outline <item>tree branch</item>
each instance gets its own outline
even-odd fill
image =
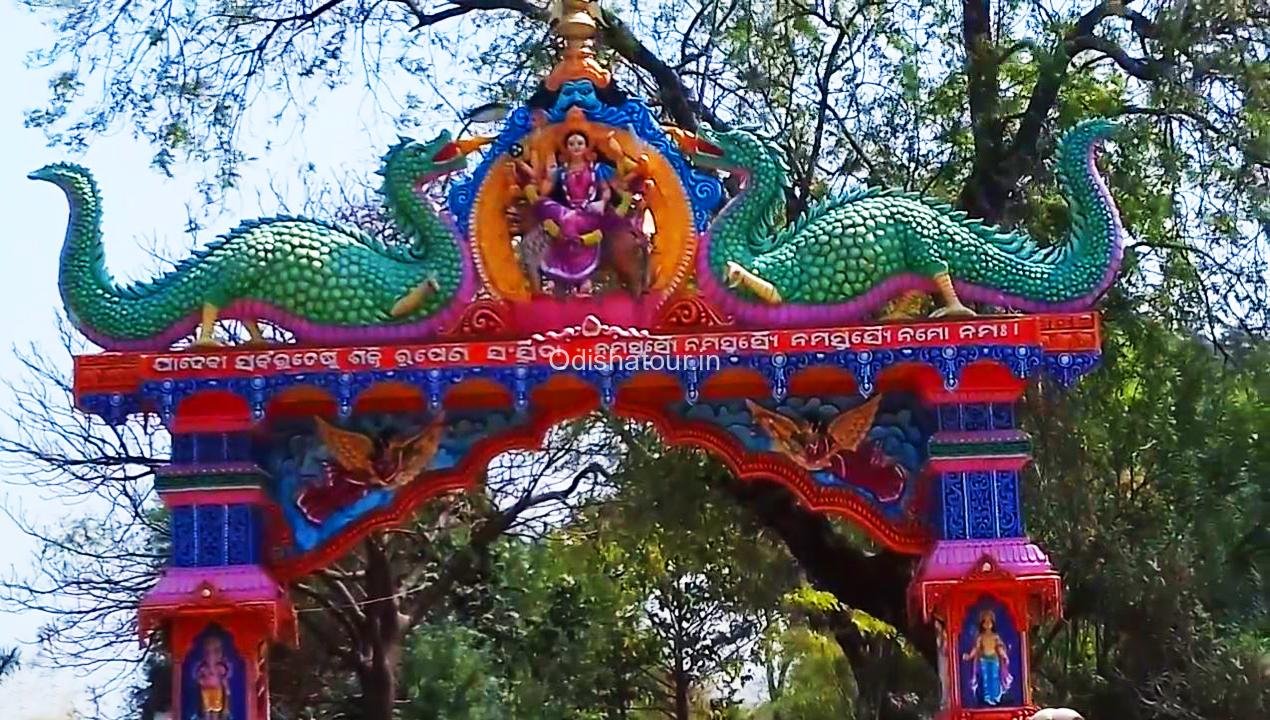
[[[713,112],[694,97],[675,70],[643,44],[617,15],[604,8],[602,13],[603,25],[601,29],[601,39],[625,60],[649,73],[657,82],[659,100],[675,124],[689,131],[695,131],[698,127],[698,118],[704,119],[714,127],[726,126]]]
[[[412,29],[416,30],[431,26],[452,18],[459,17],[478,10],[509,10],[545,23],[550,20],[550,13],[544,8],[536,6],[524,0],[450,0],[451,7],[435,12],[426,12],[417,0],[389,0],[406,6],[409,12],[415,19]]]
[[[1038,77],[1020,120],[1018,129],[1005,157],[1010,177],[1016,180],[1035,163],[1042,129],[1056,103],[1071,63],[1079,53],[1087,49],[1100,50],[1116,61],[1122,68],[1139,79],[1154,81],[1166,77],[1170,66],[1162,61],[1131,59],[1125,52],[1113,43],[1094,36],[1094,31],[1105,18],[1113,16],[1129,18],[1135,32],[1144,37],[1157,37],[1159,29],[1138,13],[1124,7],[1123,0],[1104,0],[1083,14],[1074,25],[1055,45],[1047,56],[1041,59]]]
[[[1168,77],[1172,67],[1169,63],[1151,58],[1137,58],[1130,55],[1115,42],[1093,35],[1084,35],[1074,39],[1069,43],[1073,49],[1072,58],[1085,50],[1095,50],[1110,58],[1127,73],[1136,78],[1149,82],[1157,81]]]
[[[963,207],[974,215],[994,221],[1004,205],[1009,186],[995,177],[1000,167],[1004,141],[1004,126],[999,110],[1001,91],[999,75],[1000,57],[994,46],[990,0],[963,0],[963,40],[966,68],[967,95],[975,154],[971,172],[963,189],[960,201]]]
[[[809,202],[810,190],[816,168],[816,161],[819,157],[822,149],[826,122],[831,93],[830,88],[832,79],[837,69],[837,57],[847,38],[846,28],[840,28],[829,52],[823,75],[816,79],[820,95],[817,106],[817,113],[812,145],[808,158],[807,166],[800,179],[795,201],[787,211],[789,217],[798,217]]]

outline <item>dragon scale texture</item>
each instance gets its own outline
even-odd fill
[[[1122,258],[1122,229],[1118,213],[1094,162],[1099,145],[1117,126],[1101,119],[1082,122],[1063,137],[1057,155],[1057,173],[1072,214],[1068,241],[1043,248],[1024,233],[999,231],[941,202],[913,194],[874,188],[832,199],[814,207],[788,227],[778,228],[773,217],[782,214],[787,174],[776,148],[745,130],[701,131],[691,146],[696,163],[745,175],[746,185],[713,222],[697,260],[697,277],[704,294],[742,321],[785,325],[862,320],[905,291],[942,292],[948,314],[968,314],[961,298],[1024,311],[1065,311],[1089,308],[1113,282]]]
[[[60,263],[60,290],[73,323],[94,342],[110,350],[164,349],[191,333],[198,318],[237,318],[253,324],[264,319],[290,330],[299,342],[386,342],[427,336],[451,322],[476,289],[467,249],[450,222],[417,194],[419,185],[464,166],[464,159],[446,132],[428,144],[404,139],[384,156],[382,193],[396,225],[412,242],[399,245],[382,242],[356,229],[300,217],[278,217],[247,221],[197,251],[157,279],[122,287],[115,283],[106,269],[100,227],[102,208],[97,185],[88,170],[72,164],[47,165],[29,176],[58,185],[68,196],[70,216]]]

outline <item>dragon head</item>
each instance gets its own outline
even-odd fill
[[[1112,139],[1117,135],[1121,127],[1116,121],[1106,118],[1092,118],[1081,121],[1066,133],[1060,146],[1060,153],[1063,146],[1078,148],[1088,147],[1096,153],[1105,140]]]
[[[778,148],[747,129],[718,130],[703,124],[695,134],[677,129],[669,132],[694,165],[706,168],[745,175],[759,174],[783,179],[785,167]]]
[[[455,141],[449,131],[443,130],[436,138],[426,143],[402,136],[383,158],[383,167],[380,174],[388,178],[408,178],[415,182],[431,179],[466,168],[468,154],[490,143],[490,139],[479,137]]]

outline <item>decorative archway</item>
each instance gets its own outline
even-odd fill
[[[1027,539],[1020,504],[1019,472],[1031,459],[1014,411],[1026,383],[1042,374],[1066,387],[1095,366],[1100,355],[1100,317],[1090,308],[1116,273],[1120,222],[1088,157],[1103,126],[1079,127],[1067,140],[1064,172],[1102,192],[1079,197],[1076,211],[1089,214],[1068,253],[1043,253],[1018,236],[997,235],[933,202],[894,193],[866,193],[830,205],[775,239],[771,249],[745,245],[759,227],[735,224],[779,166],[753,136],[662,129],[645,105],[625,98],[598,64],[591,49],[591,24],[583,7],[557,23],[564,53],[539,93],[511,115],[498,137],[396,145],[386,160],[386,195],[406,189],[399,216],[418,240],[414,253],[438,252],[452,264],[420,268],[375,322],[351,320],[353,308],[418,257],[394,254],[392,271],[378,272],[364,254],[389,251],[336,239],[314,250],[311,238],[341,232],[326,226],[277,229],[267,262],[301,263],[313,276],[301,275],[293,310],[268,276],[180,299],[172,325],[138,337],[119,319],[140,318],[122,294],[105,316],[88,306],[118,290],[79,286],[73,232],[64,256],[63,289],[80,330],[112,351],[76,358],[75,396],[80,409],[118,423],[135,413],[157,413],[173,434],[172,460],[155,482],[172,515],[172,556],[162,579],[141,605],[141,632],[167,626],[176,666],[177,706],[213,713],[219,720],[262,720],[269,716],[266,676],[268,643],[295,640],[287,583],[335,560],[372,529],[399,523],[430,498],[471,488],[494,455],[536,447],[555,424],[600,409],[651,424],[669,444],[701,448],[718,456],[743,481],[776,482],[813,511],[844,516],[893,551],[922,557],[910,589],[913,618],[939,627],[945,717],[1024,718],[1033,707],[1027,657],[1029,630],[1041,617],[1061,612],[1061,582],[1043,552]],[[170,349],[197,322],[201,341],[219,316],[290,323],[299,341],[294,346]],[[937,292],[943,308],[962,311],[961,297],[1037,313],[874,321],[874,311],[908,291]],[[474,174],[453,187],[446,218],[416,204],[416,185],[459,167],[465,154],[487,148]],[[719,210],[723,186],[692,163],[712,166],[721,158],[750,176],[751,187]],[[253,224],[221,248],[253,253]],[[816,224],[836,210],[866,204],[858,215]],[[1076,257],[1080,267],[1053,269],[1046,258]],[[817,232],[815,244],[800,244],[800,232]],[[559,151],[564,171],[543,162]],[[276,240],[289,229],[307,240]],[[341,302],[322,306],[325,291]]]
[[[243,636],[240,652],[257,663],[264,639],[290,639],[295,634],[286,584],[337,559],[368,532],[407,519],[420,504],[447,492],[472,489],[491,458],[508,449],[535,449],[552,426],[600,408],[653,425],[669,444],[706,449],[721,458],[739,479],[778,482],[810,509],[848,518],[889,549],[924,557],[913,583],[913,617],[940,624],[946,635],[946,680],[963,684],[966,669],[955,662],[967,612],[985,596],[996,598],[1024,641],[1035,611],[1059,612],[1062,584],[1043,554],[1024,534],[1018,476],[1029,459],[1029,438],[1015,426],[1014,409],[1027,381],[1041,373],[1067,385],[1096,361],[1100,342],[1096,313],[759,332],[683,326],[633,337],[596,322],[561,333],[559,338],[393,346],[163,352],[82,356],[76,363],[76,391],[81,408],[118,422],[135,412],[158,412],[173,432],[173,462],[158,472],[157,488],[173,514],[172,566],[142,606],[143,630],[169,622],[190,638],[210,622]],[[330,427],[351,436],[427,443],[430,427],[438,449],[411,478],[358,478],[331,447]],[[590,368],[598,346],[623,342],[622,356],[661,368],[627,372],[616,359],[611,367]],[[763,413],[772,413],[820,434],[801,446],[776,438]],[[867,415],[854,447],[833,446],[833,420]],[[966,340],[900,344],[915,333]],[[509,359],[545,351],[552,361],[527,363]],[[1026,683],[1025,652],[1016,658],[1016,678]]]

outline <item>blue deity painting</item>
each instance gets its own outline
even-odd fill
[[[268,454],[260,463],[271,475],[270,491],[282,509],[297,550],[304,553],[315,548],[365,516],[388,505],[399,489],[427,473],[452,469],[461,462],[476,441],[504,430],[518,422],[512,413],[488,412],[470,416],[462,413],[437,414],[424,416],[391,414],[358,416],[342,427],[319,417],[279,430],[284,439],[267,444]]]
[[[559,121],[571,107],[579,107],[588,112],[598,112],[602,110],[603,104],[599,98],[595,86],[589,79],[576,79],[564,82],[560,87],[557,98],[551,109],[551,114]]]
[[[961,664],[962,706],[969,708],[1013,707],[1022,705],[1022,687],[1016,675],[1021,672],[1021,640],[1008,612],[1001,603],[986,596],[973,606],[966,615],[958,643],[959,659]]]
[[[246,665],[235,649],[232,637],[218,625],[209,625],[195,640],[191,649],[184,658],[181,677],[181,720],[247,720]]]

